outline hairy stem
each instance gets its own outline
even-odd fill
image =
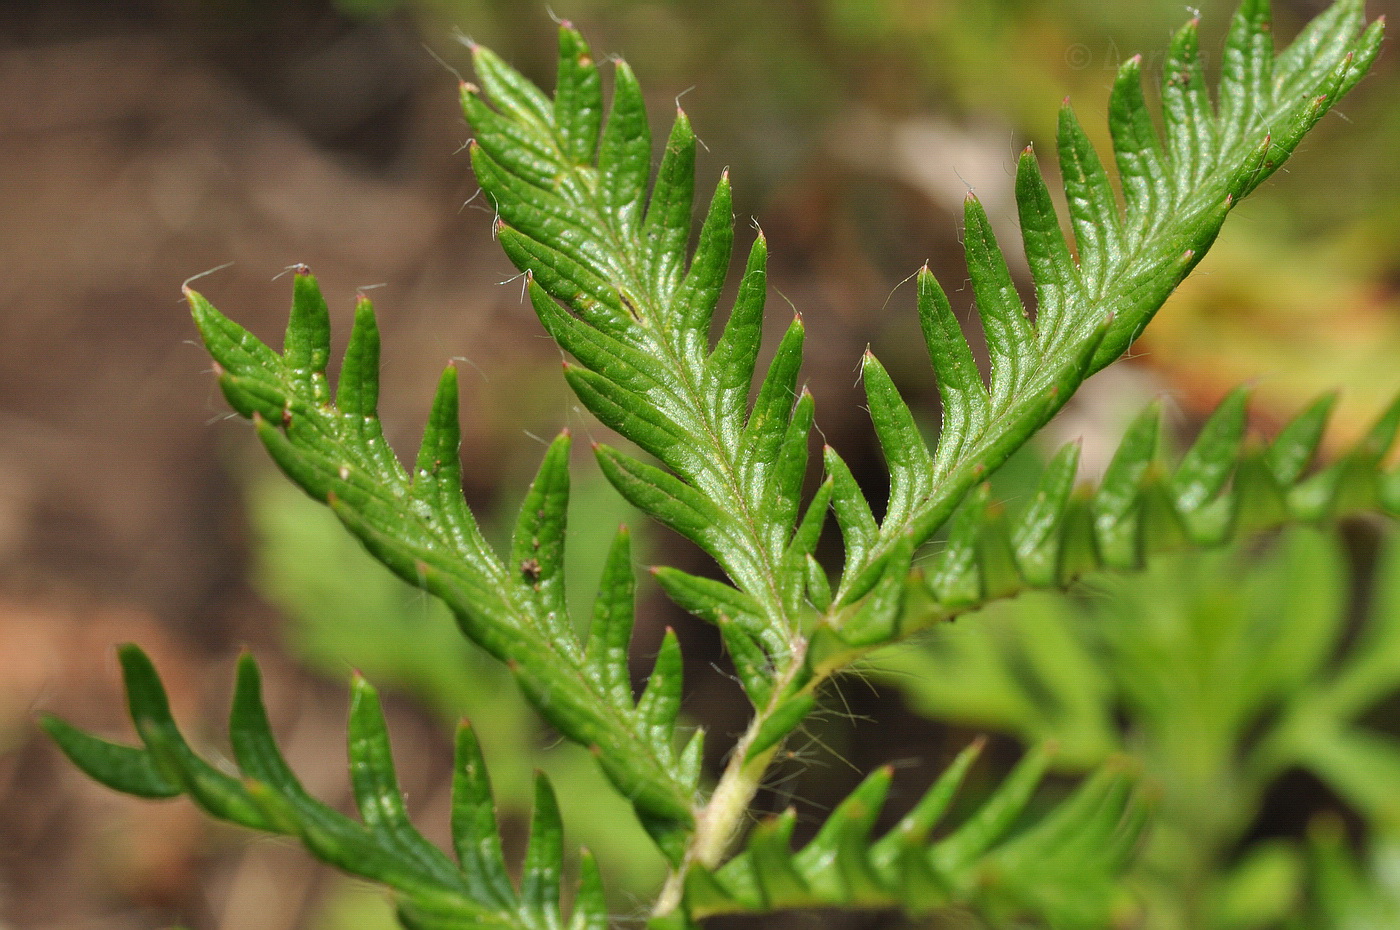
[[[756,712],[745,732],[734,748],[724,771],[709,799],[695,811],[695,828],[680,866],[671,872],[653,909],[654,916],[662,916],[676,911],[681,904],[687,874],[691,866],[698,865],[708,869],[718,866],[739,832],[768,768],[782,747],[783,740],[748,759],[749,751],[773,713],[792,696],[787,693],[790,686],[804,671],[806,641],[802,639],[775,678],[774,695],[766,707]],[[815,678],[804,685],[803,690],[810,691],[819,685],[821,679]]]

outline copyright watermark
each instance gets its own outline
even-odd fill
[[[1071,71],[1083,71],[1095,68],[1111,72],[1117,72],[1129,57],[1122,54],[1116,43],[1110,41],[1107,46],[1099,51],[1084,43],[1075,43],[1068,46],[1063,57],[1066,64]],[[1159,51],[1150,55],[1140,56],[1144,69],[1164,69],[1169,63],[1167,53]],[[1199,51],[1198,56],[1202,69],[1209,65],[1207,54]]]
[[[1085,70],[1092,66],[1095,58],[1093,50],[1088,46],[1082,43],[1074,43],[1067,48],[1064,58],[1066,63],[1072,70],[1079,71]]]

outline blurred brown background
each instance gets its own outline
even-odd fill
[[[312,791],[343,800],[343,676],[310,671],[287,646],[285,610],[256,579],[258,538],[247,497],[268,469],[245,423],[229,419],[179,295],[182,280],[226,263],[198,285],[225,312],[275,341],[290,295],[286,265],[308,263],[325,287],[344,340],[354,289],[372,285],[385,336],[383,416],[395,447],[412,450],[440,366],[453,356],[467,360],[463,409],[468,498],[486,514],[509,507],[547,437],[565,425],[596,434],[558,378],[558,352],[539,330],[490,234],[490,209],[475,196],[451,68],[467,68],[457,31],[489,44],[547,87],[552,80],[553,13],[580,24],[598,52],[628,57],[662,118],[680,95],[703,141],[701,184],[734,166],[737,214],[759,221],[772,242],[775,326],[791,301],[809,323],[809,374],[824,434],[874,485],[881,467],[853,382],[860,350],[870,342],[925,411],[934,395],[903,280],[927,259],[954,292],[963,278],[956,219],[966,189],[979,192],[1013,254],[1012,158],[1031,139],[1050,152],[1056,105],[1068,93],[1101,141],[1103,106],[1116,64],[1137,50],[1159,51],[1187,13],[1179,2],[1145,0],[1107,10],[1088,0],[674,2],[454,0],[154,0],[128,4],[62,2],[0,5],[0,928],[384,927],[384,906],[288,847],[210,825],[187,804],[132,802],[87,782],[35,732],[33,713],[51,709],[114,738],[125,735],[113,644],[134,639],[152,652],[192,733],[217,748],[237,651],[249,645],[266,666],[273,716]],[[1345,388],[1339,443],[1394,391],[1400,342],[1400,189],[1390,184],[1400,132],[1395,55],[1386,50],[1373,75],[1305,145],[1290,168],[1243,208],[1210,258],[1164,313],[1133,364],[1091,384],[1056,432],[1111,443],[1125,413],[1162,389],[1174,397],[1185,425],[1240,379],[1257,380],[1265,422],[1327,387]],[[966,738],[901,713],[896,700],[858,683],[845,690],[852,718],[829,723],[833,752],[792,790],[835,798],[863,767],[898,758],[912,787]],[[431,835],[444,833],[447,730],[411,689],[389,703],[403,782]],[[722,658],[713,638],[648,594],[641,647],[678,621],[688,651],[691,716],[712,727],[715,763],[744,712],[736,690],[710,667]],[[702,569],[698,555],[656,532],[652,559]],[[1320,3],[1279,2],[1277,31],[1286,38]],[[1218,48],[1230,8],[1213,2],[1204,11],[1209,48]],[[882,720],[878,739],[855,738],[864,716]]]

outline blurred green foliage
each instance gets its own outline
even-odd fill
[[[1393,832],[1373,838],[1369,856],[1365,862],[1358,862],[1348,849],[1343,831],[1335,821],[1325,818],[1317,824],[1310,838],[1314,904],[1311,917],[1317,930],[1369,930],[1400,925],[1400,840]]]
[[[1335,911],[1321,926],[1388,926],[1392,923],[1353,924],[1339,915],[1396,907],[1394,896],[1380,896],[1400,817],[1400,744],[1362,722],[1366,714],[1400,690],[1400,543],[1390,539],[1380,557],[1362,623],[1350,623],[1353,579],[1336,536],[1316,529],[1294,529],[1261,552],[1226,551],[1158,558],[1140,575],[1092,578],[1081,595],[1033,594],[995,605],[940,630],[921,644],[890,650],[871,663],[875,676],[900,688],[914,709],[931,717],[1010,733],[1031,746],[1050,739],[1060,744],[1059,765],[1085,771],[1117,753],[1133,756],[1159,794],[1154,828],[1137,875],[1152,928],[1273,927],[1316,906]],[[1313,773],[1363,819],[1375,837],[1372,880],[1323,829],[1312,849],[1286,840],[1246,843],[1270,788],[1293,769]]]

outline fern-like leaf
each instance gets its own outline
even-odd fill
[[[604,422],[660,461],[662,469],[604,445],[596,451],[605,474],[629,501],[705,549],[737,585],[700,614],[744,625],[750,694],[777,700],[785,689],[771,686],[798,649],[800,620],[806,612],[808,562],[826,505],[798,518],[814,404],[798,384],[804,332],[800,318],[788,328],[751,407],[747,401],[757,362],[766,289],[766,243],[761,233],[752,244],[736,300],[718,343],[711,348],[709,334],[734,247],[732,200],[727,172],[713,192],[693,255],[689,249],[696,140],[685,113],[678,111],[653,180],[650,129],[635,77],[625,63],[616,64],[613,100],[602,125],[603,98],[594,60],[582,36],[567,23],[561,28],[558,79],[552,101],[486,48],[472,46],[479,85],[462,85],[462,106],[476,134],[470,151],[477,178],[499,211],[497,238],[511,260],[528,274],[532,303],[545,328],[582,367],[568,366],[565,376],[581,401]],[[697,607],[703,582],[672,573],[662,582]],[[535,108],[515,104],[522,94],[539,103]]]
[[[776,748],[812,709],[819,681],[864,653],[937,618],[1027,585],[1057,585],[1090,566],[1136,567],[1144,552],[1179,540],[1208,544],[1274,520],[1312,518],[1400,499],[1400,481],[1378,470],[1396,418],[1340,466],[1304,478],[1326,410],[1301,417],[1268,451],[1239,453],[1244,397],[1233,398],[1169,477],[1156,464],[1156,419],[1141,421],[1092,497],[1073,496],[1074,452],[1058,457],[1028,512],[1013,526],[989,501],[983,480],[1062,406],[1084,379],[1120,356],[1210,245],[1232,207],[1271,174],[1375,59],[1382,25],[1366,27],[1360,0],[1339,0],[1283,52],[1273,55],[1266,0],[1245,0],[1229,34],[1217,103],[1205,91],[1194,20],[1172,42],[1162,94],[1163,136],[1145,102],[1140,58],[1122,66],[1108,114],[1123,203],[1070,108],[1062,110],[1058,152],[1075,244],[1071,250],[1033,152],[1021,156],[1015,190],[1038,307],[1024,307],[980,202],[965,204],[965,255],[991,368],[984,384],[949,300],[927,269],[918,276],[918,310],[943,400],[943,429],[931,448],[882,364],[868,352],[863,365],[869,408],[892,478],[881,520],[835,451],[824,453],[825,482],[803,507],[814,402],[801,384],[804,323],[792,320],[750,402],[763,328],[767,242],[758,234],[718,342],[709,339],[735,245],[729,175],[720,176],[692,250],[696,138],[679,110],[653,175],[651,130],[635,75],[620,61],[606,108],[599,68],[582,36],[563,23],[555,94],[551,98],[483,46],[471,46],[479,85],[461,86],[476,176],[499,212],[496,237],[525,275],[534,311],[572,359],[564,375],[584,406],[660,464],[600,445],[601,470],[629,501],[701,546],[726,572],[727,584],[663,568],[655,576],[676,602],[718,626],[756,713],[709,799],[696,797],[702,741],[677,744],[682,662],[675,635],[668,633],[643,694],[633,697],[627,666],[634,586],[625,532],[613,547],[587,635],[565,613],[562,560],[569,486],[567,433],[552,443],[522,506],[506,556],[487,545],[461,493],[455,368],[444,372],[413,470],[403,469],[377,421],[379,338],[370,302],[361,298],[337,389],[328,380],[330,316],[313,277],[299,268],[284,349],[278,354],[188,290],[190,305],[231,406],[248,419],[283,472],[333,511],[379,560],[449,605],[466,635],[508,666],[533,704],[566,737],[589,747],[674,866],[655,910],[658,920],[809,905],[900,906],[916,912],[969,902],[996,916],[1036,915],[1064,927],[1103,920],[1111,875],[1136,836],[1141,817],[1122,772],[1108,771],[1031,829],[1013,829],[1046,763],[1033,754],[992,799],[949,836],[929,844],[926,836],[966,767],[956,768],[892,834],[868,840],[890,776],[875,774],[800,853],[790,851],[791,816],[755,828],[738,857],[725,857]],[[338,816],[303,793],[271,742],[250,661],[241,674],[232,732],[243,781],[202,762],[178,734],[149,661],[131,648],[123,652],[133,717],[145,747],[108,745],[53,719],[46,725],[75,762],[115,788],[151,798],[185,794],[222,819],[300,837],[318,856],[396,888],[407,925],[560,927],[558,810],[542,784],[519,890],[506,877],[483,768],[468,730],[459,741],[455,864],[410,825],[392,771],[381,712],[369,686],[357,681],[351,724],[352,781],[363,822]],[[842,530],[847,558],[835,585],[813,556],[829,509]],[[573,924],[590,930],[603,922],[596,875],[586,868]],[[925,580],[909,582],[915,552],[949,521],[949,544]]]
[[[990,383],[983,384],[949,301],[927,269],[918,277],[919,312],[943,398],[943,428],[934,449],[927,448],[894,384],[872,354],[863,364],[869,407],[892,474],[890,496],[879,524],[833,452],[826,459],[848,555],[836,590],[806,560],[796,522],[811,404],[798,390],[803,333],[800,318],[788,330],[750,408],[745,406],[761,330],[766,242],[756,239],[728,322],[712,351],[707,336],[734,241],[728,174],[720,178],[693,255],[687,258],[687,221],[693,195],[694,136],[685,115],[678,113],[654,181],[646,157],[651,137],[634,75],[619,63],[612,105],[596,145],[578,142],[579,127],[597,128],[604,103],[591,53],[575,29],[561,28],[559,77],[553,101],[483,47],[472,49],[482,86],[463,85],[463,109],[476,131],[472,164],[500,214],[498,237],[509,258],[529,275],[535,309],[555,340],[584,366],[568,375],[577,395],[598,417],[661,461],[663,470],[601,448],[602,467],[626,497],[712,554],[738,589],[705,602],[688,596],[701,584],[670,574],[667,588],[703,617],[737,619],[718,609],[721,602],[742,602],[765,660],[750,679],[798,681],[783,654],[802,615],[825,614],[827,626],[868,642],[891,634],[888,604],[861,604],[909,567],[900,561],[933,535],[975,487],[1057,411],[1085,378],[1119,357],[1212,242],[1232,207],[1282,164],[1313,124],[1364,74],[1378,51],[1382,25],[1365,27],[1361,2],[1341,0],[1275,58],[1267,2],[1247,0],[1231,27],[1217,107],[1205,89],[1195,20],[1173,40],[1163,83],[1164,137],[1144,101],[1141,59],[1128,60],[1115,81],[1109,117],[1124,209],[1091,143],[1068,106],[1061,113],[1059,156],[1076,248],[1071,251],[1033,151],[1025,151],[1018,168],[1015,192],[1038,305],[1033,319],[1020,300],[984,210],[974,196],[966,203],[964,236],[969,273],[991,361]]]
[[[508,877],[486,765],[471,727],[464,723],[457,733],[452,816],[456,861],[425,839],[409,821],[395,773],[382,711],[374,688],[357,676],[353,683],[348,746],[353,789],[361,820],[353,820],[308,795],[277,748],[263,704],[259,669],[250,655],[241,658],[228,730],[239,774],[236,778],[200,758],[186,742],[171,715],[166,693],[152,664],[137,646],[120,649],[131,718],[143,746],[116,745],[78,730],[54,716],[42,724],[71,760],[92,778],[119,791],[151,797],[187,796],[212,816],[256,830],[298,838],[318,858],[350,874],[385,885],[394,891],[403,925],[424,930],[550,930],[561,926],[560,878],[563,862],[562,824],[548,779],[538,776],[534,819],[518,891]],[[596,868],[585,851],[572,915],[573,927],[602,930],[608,920]]]
[[[850,606],[878,584],[895,549],[908,533],[920,544],[943,526],[968,493],[1056,412],[1084,379],[1118,358],[1209,248],[1231,208],[1281,166],[1311,127],[1364,75],[1378,52],[1384,24],[1378,21],[1365,28],[1362,2],[1340,0],[1274,58],[1267,0],[1244,0],[1227,39],[1218,105],[1212,108],[1204,83],[1195,19],[1173,41],[1161,85],[1166,138],[1160,137],[1144,100],[1141,57],[1133,57],[1120,68],[1111,96],[1109,123],[1125,207],[1121,212],[1106,171],[1068,104],[1061,111],[1058,154],[1078,256],[1072,257],[1035,154],[1028,147],[1017,165],[1016,198],[1038,306],[1032,321],[1013,286],[981,203],[970,194],[965,209],[965,244],[969,275],[992,366],[988,385],[982,385],[948,299],[926,268],[919,276],[918,307],[943,399],[943,426],[934,451],[925,451],[922,439],[899,425],[910,416],[874,357],[866,355],[865,374],[871,410],[893,477],[888,509],[873,541],[866,526],[841,519],[849,551],[836,603]]]
[[[849,909],[899,908],[910,914],[926,914],[953,907],[973,907],[986,918],[1040,918],[1053,927],[1103,927],[1119,894],[1113,880],[1126,863],[1143,827],[1145,810],[1133,792],[1133,778],[1119,765],[1109,765],[1027,828],[1022,817],[1048,764],[1051,753],[1043,749],[1030,753],[982,803],[944,837],[931,839],[933,830],[945,816],[982,745],[980,741],[963,752],[905,817],[879,838],[872,835],[890,787],[892,771],[884,767],[870,776],[831,813],[814,838],[796,852],[789,845],[796,818],[791,810],[755,827],[743,851],[716,870],[692,869],[687,881],[686,904],[692,916],[821,907]]]
[[[1320,522],[1365,512],[1400,516],[1400,469],[1384,466],[1400,429],[1400,398],[1388,408],[1356,446],[1324,465],[1313,467],[1335,395],[1321,397],[1285,426],[1270,443],[1251,443],[1245,436],[1247,391],[1240,388],[1225,398],[1209,418],[1192,446],[1174,466],[1161,461],[1158,449],[1160,408],[1153,404],[1132,422],[1098,487],[1075,487],[1079,445],[1067,443],[1048,462],[1033,497],[1013,516],[1003,504],[991,501],[986,485],[968,498],[949,524],[945,546],[929,566],[913,577],[894,636],[901,637],[937,622],[1028,589],[1062,589],[1083,574],[1100,569],[1135,570],[1152,554],[1176,549],[1215,547],[1281,525]],[[813,646],[814,663],[843,662],[857,644],[844,632],[820,630]]]
[[[675,742],[675,713],[681,694],[678,647],[665,651],[647,697],[633,701],[626,654],[632,628],[633,582],[627,533],[620,532],[608,561],[592,629],[585,642],[567,615],[563,587],[563,545],[569,489],[567,432],[552,442],[521,507],[508,558],[498,557],[484,539],[464,499],[460,482],[457,381],[453,366],[443,374],[413,472],[405,471],[384,438],[377,415],[379,338],[371,302],[361,297],[334,404],[326,376],[330,332],[329,315],[314,278],[303,268],[296,273],[294,304],[281,356],[216,310],[198,293],[187,291],[194,318],[216,364],[220,384],[233,409],[254,420],[260,438],[284,472],[312,496],[327,503],[374,555],[405,579],[445,600],[467,636],[511,668],[524,692],[549,722],[567,737],[593,749],[612,782],[633,803],[647,828],[669,856],[677,857],[690,821],[696,779]]]

